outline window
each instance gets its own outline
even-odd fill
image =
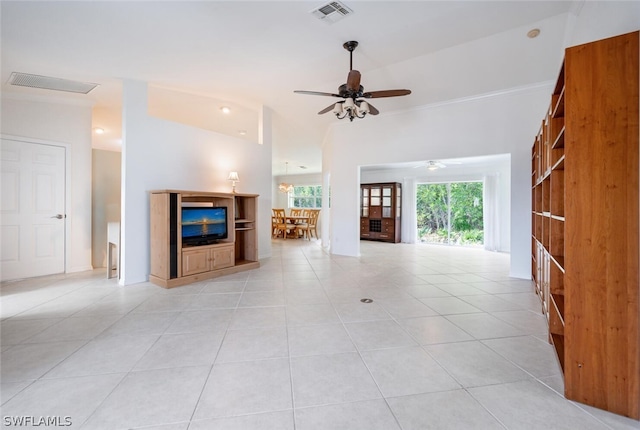
[[[433,243],[441,243],[455,245],[482,245],[484,237],[483,224],[483,182],[456,182],[452,183],[430,184],[417,184],[417,225],[420,242]]]
[[[293,192],[289,194],[289,207],[300,208],[314,208],[321,209],[322,205],[322,186],[318,185],[316,186],[313,185],[309,186],[294,186]]]

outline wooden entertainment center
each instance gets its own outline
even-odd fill
[[[555,349],[564,377],[565,398],[640,420],[640,345],[639,226],[640,212],[639,189],[639,35],[638,31],[569,48],[541,128],[532,148],[532,274],[536,290],[542,300],[542,310],[548,321],[550,342]]]
[[[165,288],[170,288],[220,276],[231,274],[260,267],[258,259],[256,224],[258,194],[237,194],[172,190],[150,191],[150,282]],[[183,243],[181,212],[183,206],[221,207],[226,209],[227,237],[219,240],[215,243],[191,244]]]

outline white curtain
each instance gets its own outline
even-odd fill
[[[484,177],[483,196],[483,211],[484,233],[484,249],[491,251],[500,251],[500,225],[498,184],[499,178],[499,174],[489,174]]]
[[[416,203],[416,178],[404,178],[402,189],[402,202],[401,235],[403,243],[416,243],[417,237],[417,226]]]

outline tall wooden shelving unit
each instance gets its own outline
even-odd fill
[[[258,259],[256,224],[258,194],[236,194],[171,190],[150,191],[150,281],[160,286],[168,288],[260,267]],[[215,244],[188,247],[181,242],[181,206],[193,203],[227,207],[228,237]]]
[[[564,115],[564,67],[563,67],[552,96],[552,100],[535,141],[532,151],[532,171],[533,189],[532,196],[533,220],[532,248],[533,276],[536,287],[536,291],[542,300],[542,309],[549,322],[549,338],[556,349],[560,365],[564,368],[564,234],[565,215],[564,210],[564,140],[565,136]]]
[[[564,376],[565,396],[569,399],[640,420],[640,359],[639,214],[639,112],[638,31],[566,49],[564,62],[547,113],[532,148],[532,276],[549,324],[549,340],[555,348]]]

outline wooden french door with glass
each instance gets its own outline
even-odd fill
[[[361,239],[377,240],[396,243],[401,241],[400,232],[401,208],[401,183],[379,183],[377,184],[362,184],[360,196],[360,235]]]

